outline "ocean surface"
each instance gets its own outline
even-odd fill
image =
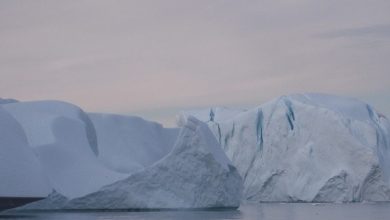
[[[344,204],[321,204],[299,203],[289,203],[285,204],[275,203],[269,203],[265,204],[247,204],[243,205],[237,210],[213,211],[162,211],[140,212],[43,212],[21,213],[0,213],[0,219],[45,219],[68,220],[123,220],[127,219],[136,220],[221,220],[227,219],[250,220],[390,220],[390,203],[366,203]]]

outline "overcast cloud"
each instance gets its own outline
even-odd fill
[[[357,97],[371,104],[386,115],[390,116],[390,0],[261,0],[206,0],[141,0],[137,1],[119,0],[30,1],[4,0],[0,2],[0,96],[26,100],[58,99],[75,103],[87,111],[136,114],[171,125],[178,110],[211,106],[251,107],[278,96],[298,92],[320,92]]]

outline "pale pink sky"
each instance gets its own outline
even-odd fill
[[[71,102],[90,112],[108,112],[139,115],[171,125],[177,112],[186,109],[214,106],[248,107],[257,105],[277,96],[299,92],[320,92],[357,97],[371,104],[390,117],[390,0],[284,0],[241,0],[140,0],[136,1],[118,0],[29,1],[3,0],[0,4],[0,97],[28,100],[56,99]]]

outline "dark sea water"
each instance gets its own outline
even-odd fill
[[[269,203],[267,204],[246,204],[241,206],[238,210],[212,211],[164,211],[142,212],[50,212],[16,213],[0,213],[0,219],[44,219],[67,220],[123,220],[127,219],[138,220],[193,220],[197,219],[202,220],[219,220],[228,219],[251,220],[390,220],[390,203],[360,204],[312,204],[308,203],[294,204],[287,204]]]

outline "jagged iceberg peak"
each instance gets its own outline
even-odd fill
[[[185,118],[185,119],[175,145],[170,153],[160,161],[144,170],[134,174],[126,179],[105,187],[97,192],[82,198],[71,201],[64,207],[67,209],[78,209],[82,208],[91,209],[128,209],[139,208],[143,209],[166,208],[235,208],[239,206],[242,187],[242,181],[236,169],[232,166],[212,134],[207,125],[192,117]]]
[[[376,112],[371,106],[355,99],[319,94],[294,94],[296,95],[283,96],[223,121],[207,121],[217,139],[244,179],[244,198],[253,201],[265,201],[286,202],[299,201],[332,202],[373,201],[390,201],[390,190],[388,182],[390,171],[389,121],[384,116]]]
[[[189,115],[180,114],[177,121],[178,126],[182,128],[178,139],[176,145],[184,147],[189,146],[192,148],[197,148],[197,150],[207,151],[213,155],[214,159],[220,163],[223,168],[228,169],[228,166],[232,164],[224,152],[219,144],[216,139],[210,131],[206,124],[202,122],[194,117]]]
[[[58,201],[58,194],[54,194],[54,198],[48,197],[47,199],[22,207],[22,209],[129,209],[148,209],[215,208],[237,208],[240,203],[242,188],[242,180],[236,169],[232,166],[212,134],[207,125],[192,117],[187,117],[184,124],[183,124],[176,142],[171,152],[159,161],[147,168],[131,175],[127,178],[106,186],[95,192],[85,196],[64,202],[60,199],[61,204],[57,205],[53,205],[50,201],[54,202]]]

